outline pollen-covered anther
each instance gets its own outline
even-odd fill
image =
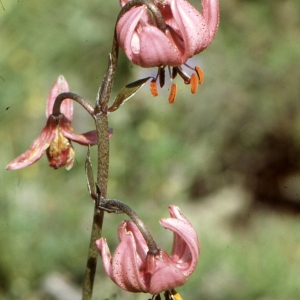
[[[170,104],[173,104],[175,100],[177,92],[177,84],[173,83],[172,83],[169,96],[168,100]]]
[[[193,73],[190,78],[191,89],[191,93],[194,94],[197,92],[198,86],[199,85],[198,76],[194,73]]]
[[[157,84],[155,80],[152,80],[150,83],[150,90],[153,97],[159,96],[158,95]]]
[[[200,67],[198,65],[197,67],[196,65],[195,70],[198,76],[199,82],[199,84],[202,84],[204,80],[204,73]]]

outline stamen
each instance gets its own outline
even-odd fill
[[[171,78],[173,79],[177,76],[178,72],[177,67],[174,67],[172,70],[172,74]]]
[[[172,298],[175,300],[183,300],[183,299],[178,292],[177,292],[173,289],[171,290]]]
[[[157,84],[155,80],[152,80],[150,83],[150,90],[153,97],[159,96],[158,95]]]
[[[198,76],[199,82],[199,84],[202,84],[204,80],[204,73],[200,67],[198,65],[197,67],[196,65],[195,70]]]
[[[189,75],[185,72],[183,70],[181,67],[176,67],[178,73],[183,79],[185,84],[190,84],[190,79]]]
[[[159,79],[160,87],[162,88],[164,86],[165,82],[165,68],[160,67],[159,70]]]
[[[165,291],[164,294],[165,300],[173,300],[171,298],[171,294],[169,290]]]
[[[158,294],[157,296],[156,294],[155,300],[161,300],[160,294]]]
[[[173,104],[175,100],[177,92],[177,84],[173,83],[172,84],[168,100],[170,104]]]
[[[194,73],[193,73],[190,78],[191,89],[191,93],[194,94],[197,92],[199,82],[198,81],[198,76]]]

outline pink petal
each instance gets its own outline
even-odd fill
[[[112,279],[112,256],[111,256],[109,248],[105,238],[101,238],[96,241],[96,247],[98,248],[99,252],[101,255],[104,268],[109,277]]]
[[[211,40],[213,39],[217,31],[219,23],[219,17],[220,19],[219,12],[219,1],[217,0],[203,0],[202,5],[202,14],[205,21],[208,27],[209,32],[210,34]]]
[[[185,276],[191,275],[195,269],[198,262],[200,251],[200,247],[198,239],[197,234],[191,224],[181,213],[177,206],[169,206],[169,211],[172,218],[162,219],[161,218],[160,222],[164,228],[168,229],[174,232],[174,238],[172,251],[171,258],[172,260]]]
[[[117,33],[120,46],[125,52],[128,58],[134,63],[144,67],[153,67],[161,65],[167,65],[176,66],[181,64],[180,52],[178,50],[166,35],[156,27],[148,23],[148,15],[147,10],[144,6],[136,8],[133,8],[120,19],[117,25]]]
[[[153,294],[157,294],[161,292],[181,285],[185,283],[187,279],[177,267],[171,259],[162,249],[158,255],[148,254],[148,247],[142,235],[136,225],[131,221],[124,221],[119,227],[118,233],[121,244],[125,240],[127,240],[129,233],[133,238],[133,246],[132,250],[134,251],[134,260],[139,271],[139,275],[140,281],[147,292]],[[127,255],[131,252],[127,245],[126,251]],[[114,253],[113,261],[115,261],[116,255]]]
[[[138,64],[143,67],[156,67],[162,65],[175,66],[180,66],[183,62],[181,54],[178,49],[174,44],[167,36],[167,35],[160,30],[153,26],[145,26],[139,34],[140,38],[140,52],[138,56]]]
[[[37,160],[41,158],[45,151],[49,146],[54,137],[57,124],[56,122],[56,118],[52,116],[50,116],[45,127],[43,129],[40,136],[36,139],[35,139],[33,143],[27,151],[9,163],[6,168],[8,170],[14,170],[22,168],[30,165],[37,161]]]
[[[209,33],[206,22],[202,16],[191,4],[184,0],[173,0],[171,3],[171,8],[173,15],[173,17],[176,21],[180,32],[184,41],[185,47],[184,62],[193,55],[198,53],[205,49],[211,42],[212,40],[209,35]]]
[[[104,266],[106,272],[115,283],[122,288],[130,292],[147,292],[145,285],[140,275],[139,269],[137,265],[136,249],[133,236],[131,232],[128,232],[118,246],[116,250],[112,259],[109,253],[108,247],[105,240],[103,239],[98,240],[96,243],[102,257]],[[127,222],[123,222],[119,227],[123,226],[125,231],[126,223]]]
[[[66,117],[65,115],[59,115],[58,120],[59,125],[61,131],[65,137],[82,145],[96,145],[97,143],[97,133],[95,130],[82,134],[78,134],[78,135],[73,133],[73,129],[70,122]]]
[[[137,265],[139,269],[141,269],[145,262],[147,256],[148,248],[144,238],[134,222],[130,221],[123,221],[126,222],[126,226],[122,225],[125,223],[122,223],[119,227],[118,232],[119,240],[121,241],[127,237],[129,231],[130,232],[131,232],[133,236],[135,243],[136,250],[137,256]]]
[[[82,134],[75,134],[69,131],[67,131],[62,128],[61,129],[62,133],[63,131],[64,136],[75,142],[76,142],[82,145],[96,145],[97,143],[97,134],[96,130],[87,132]]]
[[[116,278],[115,279],[114,273],[115,269],[114,271],[112,264],[113,259],[110,253],[110,251],[107,243],[105,238],[102,238],[96,241],[96,246],[102,258],[103,265],[105,270],[107,274],[117,285],[126,290],[125,285],[124,286],[122,280],[118,281],[118,277]],[[124,275],[123,274],[123,272],[121,272],[120,276]]]
[[[143,10],[145,9],[143,5],[142,7],[133,8],[128,12],[119,20],[117,24],[116,29],[118,40],[120,46],[124,51],[129,59],[132,60],[134,55],[138,54],[140,49],[139,44],[139,39],[138,35],[136,31],[136,27],[141,17],[144,13]],[[132,46],[132,40],[136,42]]]
[[[70,122],[69,121],[64,115],[61,115],[57,118],[59,118],[59,123],[61,131],[65,137],[69,139],[82,145],[96,145],[98,140],[96,130],[91,131],[81,134],[75,134],[73,133],[73,129]],[[108,133],[109,138],[112,136],[113,132],[112,128],[109,128]]]
[[[69,92],[69,87],[68,83],[64,77],[63,75],[60,75],[57,80],[52,87],[48,96],[46,111],[46,113],[47,119],[51,113],[52,115],[53,106],[56,98],[60,93],[65,92]],[[62,113],[71,121],[72,121],[73,111],[73,101],[70,99],[65,99],[62,103],[60,109],[61,107],[61,113]]]
[[[187,280],[187,278],[181,271],[168,255],[168,254],[161,250],[159,255],[155,256],[155,261],[154,259],[155,267],[154,272],[149,276],[149,280],[147,283],[147,291],[152,294],[158,294],[164,291],[183,285]],[[145,264],[149,266],[149,261]],[[148,254],[148,257],[152,255]]]

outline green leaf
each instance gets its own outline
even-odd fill
[[[144,78],[131,83],[125,86],[117,96],[114,101],[113,103],[108,110],[108,112],[112,112],[118,109],[121,105],[135,94],[150,78],[154,78],[152,77],[146,77],[148,78]]]

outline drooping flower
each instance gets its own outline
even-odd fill
[[[102,257],[105,270],[109,276],[118,286],[127,291],[132,292],[139,292],[150,293],[154,295],[174,288],[183,285],[196,268],[200,251],[200,247],[196,233],[190,222],[183,216],[178,207],[173,205],[168,207],[171,218],[161,219],[160,222],[163,227],[170,230],[174,233],[173,247],[170,256],[163,250],[159,250],[157,254],[150,253],[145,240],[135,224],[131,221],[123,221],[119,227],[118,232],[120,242],[112,258],[106,240],[103,238],[97,240],[96,245]]]
[[[158,78],[162,88],[164,84],[164,68],[168,67],[172,80],[178,73],[187,85],[191,83],[191,91],[195,94],[198,84],[203,82],[203,73],[199,67],[194,68],[195,72],[191,77],[180,67],[184,65],[189,58],[199,53],[208,47],[214,38],[218,28],[219,20],[219,0],[203,0],[202,5],[202,14],[195,9],[190,3],[185,0],[152,0],[151,2],[157,7],[165,24],[164,28],[159,28],[157,18],[154,12],[150,12],[146,4],[141,6],[132,8],[121,17],[117,24],[116,31],[119,44],[129,58],[133,63],[143,67],[158,67],[159,69],[157,76],[152,82],[151,91],[154,97],[157,93],[155,84]],[[120,0],[121,6],[124,6],[130,0]],[[174,99],[171,96],[171,103]]]
[[[60,110],[61,110],[61,114],[57,117],[51,114],[56,97],[63,92],[69,92],[69,87],[65,78],[61,74],[52,87],[47,100],[46,115],[48,119],[46,125],[43,129],[40,135],[33,143],[27,151],[9,163],[6,168],[8,170],[16,170],[31,165],[41,158],[42,155],[46,152],[51,167],[56,169],[65,165],[67,170],[71,169],[75,158],[75,152],[70,141],[73,141],[83,145],[93,145],[97,144],[97,135],[96,131],[92,131],[82,134],[74,134],[71,124],[73,112],[73,101],[70,99],[66,99],[62,102]]]

